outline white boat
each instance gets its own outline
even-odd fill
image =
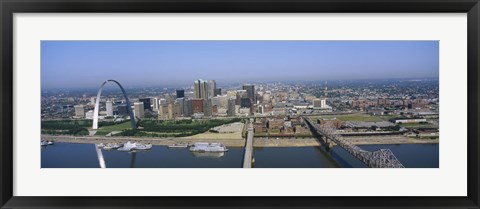
[[[126,141],[128,142],[124,144],[123,147],[118,148],[117,150],[120,151],[130,151],[134,149],[137,145],[136,143],[133,143],[129,141]]]
[[[199,142],[195,142],[189,149],[190,151],[195,152],[225,152],[229,150],[222,144],[220,143],[213,143]]]
[[[48,142],[43,140],[41,142],[41,146],[47,146],[48,144]]]
[[[137,144],[137,146],[133,149],[138,150],[148,150],[152,148],[154,146],[151,144]]]
[[[168,145],[168,148],[187,148],[188,146],[188,144],[182,143],[176,143],[172,145]]]
[[[55,143],[52,141],[48,141],[47,144],[49,145],[53,145]]]
[[[116,143],[109,143],[103,146],[104,151],[105,150],[117,149],[121,147],[123,145]]]
[[[105,144],[104,143],[102,143],[95,145],[99,148],[101,148],[105,147]]]
[[[116,150],[118,151],[132,151],[132,148],[130,148],[123,146],[125,147],[121,147]]]
[[[133,143],[129,141],[123,145],[124,146],[117,149],[119,151],[124,151],[141,150],[148,150],[152,148],[152,145],[150,144],[146,144],[146,145],[134,142],[135,143]]]
[[[220,158],[224,156],[225,154],[225,152],[191,152],[192,155],[198,158]]]

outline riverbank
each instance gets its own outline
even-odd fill
[[[356,145],[372,145],[393,144],[437,144],[439,143],[439,139],[431,139],[411,138],[406,136],[400,135],[388,135],[384,136],[365,136],[345,137],[341,137],[346,140],[347,140]]]
[[[119,137],[85,136],[80,137],[64,135],[59,136],[57,135],[41,135],[43,140],[50,140],[58,142],[75,143],[90,143],[94,144],[105,143],[124,143],[127,141],[135,141],[145,143],[150,143],[154,145],[167,146],[179,143],[190,144],[197,142],[210,142],[208,143],[217,142],[222,143],[228,147],[245,147],[245,139],[241,138],[233,139],[226,139],[214,138],[210,139],[204,138],[188,138],[184,137],[178,138],[173,137],[161,138]],[[401,135],[395,135],[391,136],[345,137],[342,138],[356,145],[371,145],[394,144],[434,144],[439,143],[439,139],[421,139],[411,138]],[[302,147],[321,146],[321,144],[316,138],[272,138],[263,137],[261,138],[254,138],[254,147]]]
[[[108,143],[124,143],[128,141],[132,141],[144,143],[149,143],[153,145],[163,146],[167,146],[179,143],[192,144],[199,141],[212,143],[213,142],[218,142],[223,144],[228,147],[245,147],[245,139],[214,139],[208,140],[204,139],[180,138],[171,137],[163,138],[143,137],[145,138],[135,137],[113,137],[91,136],[79,136],[57,135],[43,135],[42,133],[41,138],[44,140],[59,142],[72,143],[87,143],[91,144]]]

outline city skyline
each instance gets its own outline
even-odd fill
[[[431,78],[438,78],[438,41],[42,41],[42,55],[41,59],[42,73],[42,89],[59,88],[85,88],[98,86],[98,81],[113,78],[121,81],[127,86],[173,86],[190,85],[194,79],[205,78],[215,80],[219,83],[272,81],[301,80],[309,81],[320,80],[333,80]]]

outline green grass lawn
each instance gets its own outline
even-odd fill
[[[112,131],[104,130],[96,130],[98,131],[94,134],[97,136],[104,136],[111,132]]]
[[[388,121],[388,120],[400,117],[400,115],[378,115],[380,116],[376,116],[386,121]]]
[[[438,126],[433,124],[427,123],[406,123],[402,124],[398,124],[399,126],[407,128],[438,128]]]
[[[108,131],[107,133],[114,131],[121,131],[127,129],[131,129],[131,122],[129,121],[125,121],[125,122],[118,124],[108,126],[104,126],[100,127],[98,131],[99,131],[103,132]]]
[[[127,136],[137,136],[144,137],[142,136],[153,137],[181,137],[194,135],[206,132],[210,129],[214,127],[235,122],[240,122],[242,119],[237,118],[233,119],[227,119],[223,120],[219,119],[205,120],[180,120],[172,121],[146,120],[140,121],[139,126],[143,128],[143,129],[132,130],[129,126],[128,122],[112,126],[105,127],[105,130],[116,131],[126,130],[116,135]]]

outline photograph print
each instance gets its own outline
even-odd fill
[[[41,168],[284,168],[439,168],[439,41],[322,41],[318,40],[288,41],[243,40],[195,41],[41,41],[41,131],[40,136]]]

